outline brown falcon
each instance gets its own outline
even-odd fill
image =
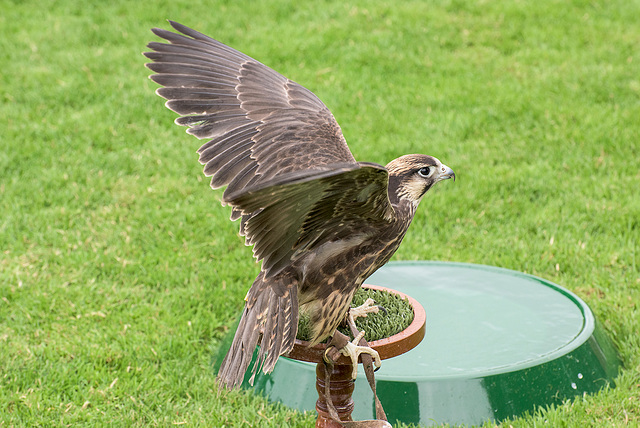
[[[333,115],[313,93],[257,61],[213,39],[175,22],[169,22],[180,34],[161,29],[151,30],[169,43],[152,42],[144,55],[153,61],[146,66],[156,73],[150,78],[162,86],[156,93],[167,99],[166,106],[181,116],[175,122],[188,128],[188,133],[206,141],[198,151],[205,175],[212,177],[211,188],[226,186],[222,202],[232,206],[231,220],[240,219],[240,233],[252,247],[256,259],[262,261],[261,270],[247,294],[244,311],[232,344],[218,374],[220,384],[229,387],[239,386],[257,345],[261,347],[253,371],[261,367],[265,373],[271,372],[278,358],[292,349],[297,332],[298,314],[303,311],[309,314],[313,328],[313,345],[330,336],[347,315],[353,294],[366,278],[388,261],[400,244],[423,196],[436,182],[456,176],[452,170],[434,157],[416,154],[402,156],[383,166],[374,163],[356,162]]]

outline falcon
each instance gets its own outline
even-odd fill
[[[403,155],[384,166],[355,160],[332,113],[312,92],[252,58],[186,26],[169,20],[176,32],[155,28],[152,32],[169,43],[151,42],[145,56],[153,62],[145,65],[155,73],[149,77],[161,86],[156,93],[167,100],[166,106],[178,114],[176,124],[188,127],[187,133],[206,141],[197,152],[214,189],[226,186],[222,202],[231,206],[231,220],[240,220],[240,234],[253,249],[254,258],[262,262],[260,272],[246,295],[244,309],[232,344],[218,372],[218,382],[222,387],[233,388],[241,384],[257,345],[259,349],[252,371],[271,372],[279,356],[290,352],[296,338],[299,314],[309,314],[312,325],[311,346],[331,337],[348,315],[352,298],[365,279],[387,262],[398,248],[425,193],[439,181],[455,177],[454,171],[434,157],[420,154]]]

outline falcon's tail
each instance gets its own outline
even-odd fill
[[[245,307],[231,346],[222,363],[217,376],[219,385],[229,388],[238,387],[242,382],[246,371],[251,361],[256,345],[260,345],[257,359],[253,366],[250,382],[252,385],[257,371],[261,366],[264,373],[268,373],[272,371],[279,356],[288,352],[293,348],[298,326],[298,312],[297,285],[279,283],[275,278],[269,278],[267,285],[262,272],[256,279],[247,296]]]

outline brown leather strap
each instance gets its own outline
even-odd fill
[[[373,358],[367,354],[361,354],[360,358],[361,358],[366,376],[374,397],[375,402],[376,416],[376,420],[388,421],[382,405],[377,395],[376,390],[375,378],[373,366]],[[354,337],[358,335],[359,332],[354,324],[348,323]],[[358,344],[360,346],[369,346],[368,342],[363,337]]]
[[[325,398],[330,417],[341,426],[347,428],[391,428],[391,426],[387,421],[386,415],[381,403],[378,398],[376,392],[375,380],[372,357],[367,354],[360,354],[367,379],[374,396],[376,412],[376,420],[350,421],[341,421],[330,394],[330,374],[334,365],[334,361],[341,356],[339,350],[343,348],[349,340],[347,336],[337,331],[336,331],[331,341],[327,347],[325,362]],[[355,338],[359,332],[354,325],[349,325]],[[363,337],[358,344],[360,346],[369,346],[368,342]]]
[[[332,400],[330,388],[330,379],[334,364],[333,360],[329,359],[325,359],[325,389],[324,393],[326,402],[330,417],[334,420],[342,425],[343,422],[340,419]]]

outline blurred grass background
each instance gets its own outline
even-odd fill
[[[640,234],[640,3],[636,0],[590,1],[349,1],[156,1],[152,2],[18,1],[0,0],[0,359],[0,426],[112,425],[117,426],[310,426],[315,415],[295,413],[242,391],[219,395],[209,363],[217,345],[241,310],[244,294],[259,270],[219,201],[221,193],[210,189],[197,161],[198,142],[172,123],[175,115],[163,107],[140,54],[153,38],[150,27],[168,27],[166,19],[174,19],[243,51],[314,91],[334,113],[357,159],[382,163],[406,153],[434,154],[456,171],[458,182],[437,187],[425,200],[395,259],[431,259],[489,264],[535,274],[571,289],[587,302],[619,348],[625,367],[616,387],[508,422],[502,426],[635,426],[640,424],[640,277],[637,269]]]

